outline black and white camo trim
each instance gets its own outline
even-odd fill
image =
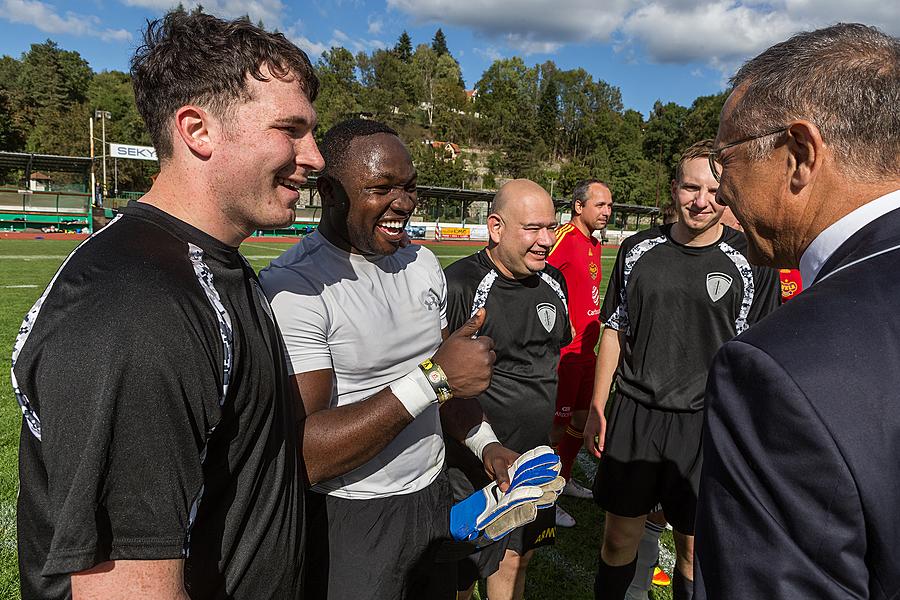
[[[561,287],[557,281],[544,272],[540,272],[539,275],[542,280],[550,286],[560,299],[567,315],[568,313],[568,305],[566,297]]]
[[[647,252],[656,246],[663,243],[668,239],[664,236],[660,236],[655,238],[644,240],[635,245],[628,253],[624,260],[623,280],[619,294],[619,302],[614,313],[610,317],[605,324],[615,330],[630,334],[630,321],[628,316],[627,303],[627,284],[634,266],[641,257]]]
[[[473,301],[472,308],[470,312],[470,319],[479,309],[484,307],[491,288],[498,277],[498,273],[492,268],[484,277],[477,287]]]
[[[730,259],[737,269],[741,277],[743,284],[743,290],[738,316],[735,321],[735,326],[736,334],[739,334],[748,328],[747,320],[753,301],[755,294],[755,287],[752,269],[745,256],[724,241],[719,244],[719,249]]]
[[[494,283],[498,276],[497,271],[492,269],[488,272],[477,286],[470,314],[470,319],[481,308],[485,306],[487,298]],[[566,311],[568,311],[567,299],[558,282],[544,272],[539,272],[539,277],[550,286],[560,299]]]
[[[31,405],[26,395],[20,388],[15,372],[16,363],[20,353],[33,329],[41,308],[60,273],[75,253],[96,236],[105,231],[123,216],[118,214],[105,228],[98,231],[93,234],[71,252],[63,262],[41,295],[33,305],[23,320],[14,343],[11,361],[11,385],[15,396],[23,414],[23,418],[32,434],[41,441],[41,425],[39,417]]]
[[[234,352],[233,343],[233,330],[230,316],[221,301],[221,297],[214,285],[213,274],[203,259],[204,251],[194,244],[188,243],[189,257],[199,283],[216,314],[219,330],[223,345],[223,373],[222,384],[218,401],[220,408],[224,404],[227,394],[232,373]],[[189,557],[190,549],[190,535],[199,507],[206,486],[202,484],[195,497],[190,508],[184,547],[182,553],[185,558]],[[208,441],[214,430],[207,431],[207,441],[200,453],[200,459],[201,465],[206,461]]]

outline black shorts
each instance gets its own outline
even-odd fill
[[[307,498],[306,585],[304,589],[306,599],[343,600],[347,598],[362,600],[434,598],[440,600],[451,600],[456,598],[455,564],[437,562],[436,557],[439,548],[449,540],[449,513],[452,495],[446,474],[442,472],[430,486],[415,493],[365,500],[351,500],[309,492]]]
[[[661,504],[667,520],[677,532],[693,536],[702,460],[702,434],[703,412],[679,412],[653,409],[617,394],[608,419],[604,451],[598,466],[593,488],[594,497],[599,506],[608,512],[623,517],[638,517],[652,512],[657,503]]]
[[[515,530],[501,540],[472,553],[460,560],[457,564],[457,589],[461,591],[469,589],[477,580],[486,578],[497,571],[506,551],[510,550],[521,556],[538,547],[554,544],[556,535],[555,512],[555,507],[539,510],[534,521]]]

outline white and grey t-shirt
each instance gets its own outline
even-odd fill
[[[421,361],[432,356],[442,341],[441,329],[446,326],[446,283],[439,262],[428,249],[414,244],[389,256],[369,257],[349,253],[332,245],[317,231],[295,245],[260,273],[260,279],[274,309],[284,340],[292,374],[331,368],[335,374],[331,407],[351,404],[370,397],[414,369]],[[316,485],[314,491],[351,499],[373,498],[413,493],[431,484],[442,469],[444,448],[437,404],[417,416],[385,449],[368,462],[345,475]]]

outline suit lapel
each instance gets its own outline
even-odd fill
[[[848,238],[828,259],[821,268],[813,284],[823,279],[837,270],[900,245],[900,209],[895,209],[874,220]]]

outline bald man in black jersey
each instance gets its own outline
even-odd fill
[[[543,188],[530,180],[514,180],[504,185],[496,194],[488,220],[489,242],[487,248],[448,267],[445,271],[448,287],[448,323],[451,328],[465,321],[481,307],[488,313],[479,333],[493,338],[496,358],[491,386],[477,398],[502,445],[519,453],[548,443],[555,407],[559,350],[571,340],[564,277],[545,261],[555,241],[556,216],[551,198]],[[478,577],[488,576],[488,594],[492,600],[509,600],[523,597],[526,567],[536,547],[553,543],[555,536],[555,512],[552,508],[539,511],[535,521],[515,531],[502,541],[476,554],[460,568],[460,587],[470,587]],[[458,499],[488,483],[483,470],[466,450],[453,440],[447,440],[447,454],[455,493]]]

